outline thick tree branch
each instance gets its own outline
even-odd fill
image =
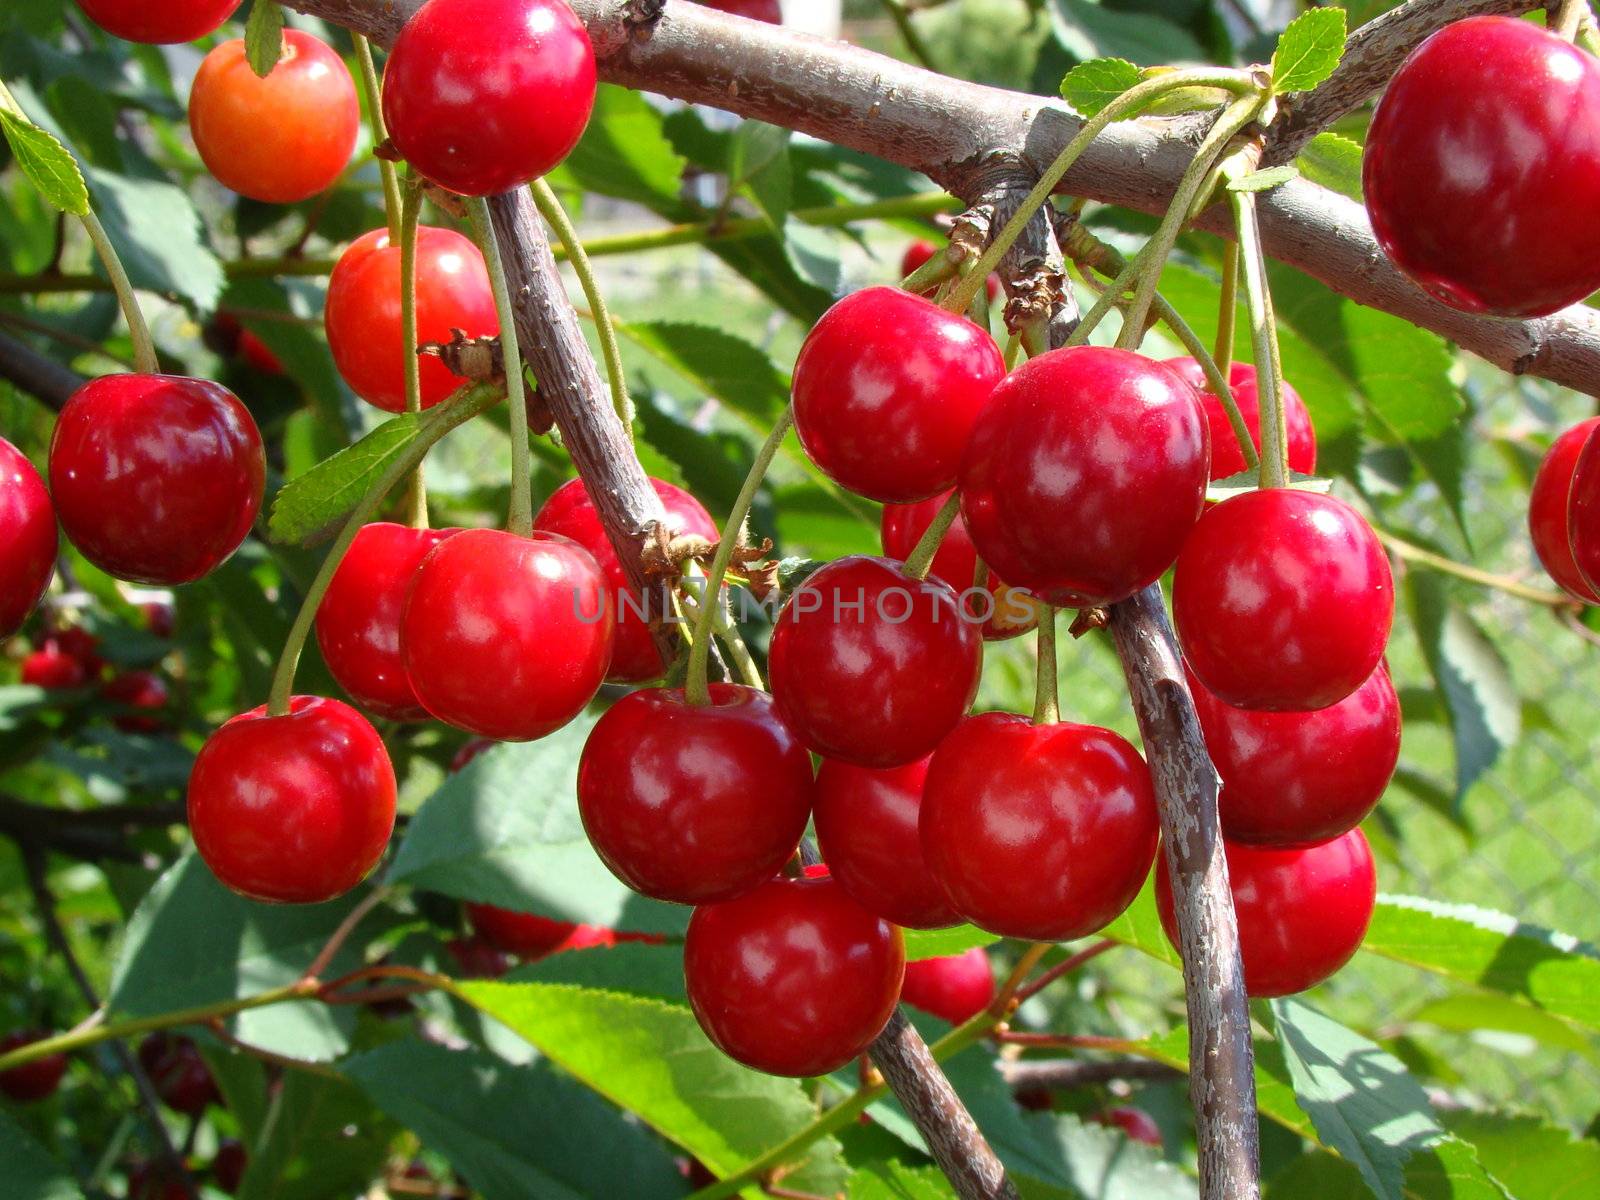
[[[1141,1059],[1085,1060],[1061,1058],[1032,1061],[1004,1062],[1001,1068],[1004,1079],[1019,1093],[1034,1090],[1071,1090],[1121,1081],[1170,1083],[1186,1078],[1184,1073],[1162,1063]]]
[[[37,352],[22,342],[0,332],[0,376],[53,409],[58,411],[84,381],[72,370]]]

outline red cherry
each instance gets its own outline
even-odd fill
[[[424,708],[436,718],[478,735],[508,742],[539,738],[567,724],[594,698],[609,666],[615,621],[603,573],[586,550],[566,538],[539,532],[525,538],[502,531],[474,528],[439,543],[424,557],[414,576],[401,621],[401,652],[408,676]]]
[[[150,44],[175,44],[197,40],[211,34],[229,18],[239,6],[242,0],[98,0],[76,0],[79,6],[89,18],[106,31],[125,40]]]
[[[1209,465],[1206,417],[1192,388],[1167,366],[1127,351],[1094,346],[1052,351],[1029,361],[999,386],[978,421],[962,463],[960,488],[967,529],[981,557],[1008,582],[1062,606],[1102,605],[1121,600],[1159,578],[1173,562],[1203,508]]]
[[[165,1167],[152,1163],[136,1163],[129,1167],[127,1173],[127,1200],[190,1200],[191,1192],[188,1184]]]
[[[452,758],[449,769],[453,773],[461,771],[483,753],[499,743],[487,738],[472,738],[462,745]]]
[[[194,1042],[189,1038],[162,1032],[149,1034],[139,1045],[137,1054],[140,1065],[145,1070],[162,1101],[177,1112],[196,1117],[210,1104],[220,1102],[221,1097],[210,1071]]]
[[[145,618],[146,627],[153,636],[167,640],[173,637],[175,630],[176,614],[173,605],[163,601],[147,602],[140,606]]]
[[[237,193],[262,202],[285,204],[307,199],[335,184],[349,162],[360,127],[360,109],[354,82],[342,59],[324,41],[298,29],[285,29],[280,59],[266,77],[258,76],[247,60],[244,40],[234,39],[221,43],[205,57],[193,82],[189,107],[191,132],[202,161],[219,182]]]
[[[1177,633],[1190,667],[1212,693],[1233,707],[1279,711],[1307,711],[1335,705],[1367,681],[1382,660],[1394,614],[1394,589],[1389,564],[1373,531],[1356,511],[1338,499],[1299,490],[1273,489],[1240,494],[1212,507],[1198,524],[1178,560],[1173,589],[1173,610]]]
[[[959,593],[974,620],[982,619],[984,640],[1004,640],[1029,631],[1037,626],[1038,607],[1024,591],[1007,586],[991,570],[986,585],[992,600],[986,601],[975,589],[978,557],[959,512],[952,522],[934,558],[929,575],[945,581]],[[885,557],[905,562],[953,491],[913,504],[885,504],[881,519],[881,539]]]
[[[52,638],[46,641],[43,646],[27,655],[22,662],[20,680],[23,684],[51,690],[66,690],[84,686],[88,681],[88,673],[78,658],[63,651]]]
[[[170,699],[168,688],[160,676],[153,672],[140,670],[121,673],[108,682],[101,691],[105,699],[125,709],[137,710],[114,717],[113,722],[118,729],[128,732],[145,733],[159,733],[168,724],[165,715]]]
[[[947,927],[960,920],[924,862],[918,829],[928,758],[898,767],[876,770],[824,759],[817,778],[814,820],[822,853],[832,873],[851,897],[870,911],[903,927],[922,929]]]
[[[927,756],[964,715],[976,695],[982,657],[979,627],[967,617],[953,588],[937,579],[919,581],[906,574],[901,564],[880,558],[856,556],[838,560],[815,572],[793,594],[780,612],[770,641],[769,682],[780,716],[814,752],[861,766],[886,767],[905,764]]]
[[[67,1070],[68,1061],[65,1055],[57,1052],[0,1073],[0,1093],[19,1103],[32,1103],[44,1100],[56,1092]],[[51,1035],[41,1030],[18,1030],[0,1038],[0,1056],[32,1044]]]
[[[252,526],[262,498],[266,468],[261,438],[252,416],[231,392],[214,382],[162,375],[125,374],[92,379],[73,395],[60,414],[51,443],[49,469],[51,490],[64,531],[86,558],[111,575],[134,582],[169,585],[193,582],[217,567],[236,550]]]
[[[1569,494],[1567,523],[1571,555],[1577,572],[1592,595],[1596,584],[1600,582],[1600,449],[1593,448],[1600,440],[1591,436],[1585,439],[1574,470]]]
[[[402,412],[405,405],[403,332],[401,320],[400,249],[381,228],[361,236],[342,253],[330,277],[323,322],[334,362],[342,378],[360,397],[389,412]],[[498,336],[499,325],[488,275],[481,253],[471,241],[452,230],[420,225],[416,245],[416,315],[419,344],[450,342],[454,328],[471,337]],[[433,355],[419,357],[419,375],[423,408],[439,403],[465,383]]]
[[[464,195],[485,196],[508,191],[550,171],[571,153],[588,123],[596,93],[596,63],[586,28],[563,0],[428,0],[403,28],[388,58],[383,86],[383,111],[392,139],[404,158],[435,183]]]
[[[570,538],[589,551],[607,577],[617,618],[614,651],[607,679],[614,682],[637,682],[661,677],[666,667],[651,635],[649,617],[669,615],[652,611],[641,597],[631,589],[619,559],[581,478],[565,482],[551,495],[535,517],[534,529]],[[669,483],[656,479],[650,480],[665,509],[665,529],[674,534],[693,534],[714,541],[719,536],[714,519],[691,494]]]
[[[43,596],[53,574],[58,544],[58,537],[54,510],[42,479],[27,458],[10,442],[0,437],[0,639],[16,633]]]
[[[1226,852],[1232,895],[1237,916],[1246,989],[1251,997],[1266,998],[1299,993],[1329,978],[1351,959],[1365,935],[1376,902],[1376,872],[1370,848],[1362,832],[1357,828],[1332,841],[1300,849],[1264,849],[1227,843]],[[1170,880],[1164,867],[1156,872],[1156,900],[1165,932],[1175,947],[1178,943]]]
[[[391,523],[374,523],[362,527],[336,570],[318,610],[315,625],[318,644],[331,674],[359,705],[382,718],[407,721],[424,719],[426,715],[402,664],[400,641],[401,618],[409,587],[421,561],[434,546],[461,531],[455,529],[421,530]]]
[[[578,929],[576,925],[528,913],[519,912],[486,904],[466,904],[466,913],[474,931],[497,950],[526,959],[535,959],[552,952]]]
[[[899,928],[859,907],[831,878],[777,878],[739,898],[697,908],[689,922],[683,965],[689,1000],[703,1030],[724,1053],[745,1065],[774,1075],[817,1076],[839,1069],[863,1053],[886,1025],[899,997],[904,969],[904,944]]]
[[[230,1195],[236,1194],[241,1184],[248,1161],[248,1155],[242,1143],[236,1139],[222,1139],[211,1162],[211,1175],[216,1186]]]
[[[955,483],[963,449],[979,413],[1006,372],[1002,355],[991,336],[964,317],[949,313],[927,300],[892,287],[873,287],[846,297],[824,313],[802,346],[794,372],[793,401],[796,432],[806,452],[823,472],[846,488],[877,501],[913,502],[949,489]]]
[[[1223,832],[1231,841],[1270,846],[1301,846],[1329,840],[1357,826],[1375,808],[1395,770],[1400,751],[1401,721],[1399,702],[1386,667],[1382,665],[1351,695],[1331,706],[1313,712],[1271,712],[1232,708],[1218,699],[1190,671],[1189,682],[1210,755],[1222,781],[1219,807]]]
[[[1600,286],[1600,229],[1592,219],[1600,198],[1600,63],[1555,34],[1518,19],[1493,16],[1467,19],[1446,27],[1422,43],[1400,67],[1379,104],[1367,137],[1362,176],[1367,207],[1379,243],[1397,266],[1436,298],[1461,310],[1521,317],[1541,316],[1582,300]]]
[[[711,704],[689,705],[681,689],[646,689],[626,696],[605,714],[591,732],[580,760],[577,787],[580,814],[592,845],[610,870],[636,891],[655,899],[690,904],[732,899],[771,878],[794,853],[809,818],[814,794],[810,755],[777,716],[771,696],[743,686],[718,683],[710,686]]]
[[[197,850],[222,883],[253,899],[290,903],[315,903],[337,898],[358,884],[381,859],[394,824],[396,783],[387,752],[374,728],[354,709],[334,699],[296,695],[286,716],[270,716],[264,706],[233,717],[209,737],[194,763],[188,787],[188,817]]]
[[[1130,1139],[1158,1148],[1163,1146],[1161,1131],[1155,1120],[1142,1110],[1130,1107],[1117,1106],[1089,1116],[1090,1121],[1111,1128],[1118,1128]]]
[[[1165,360],[1165,364],[1173,369],[1192,385],[1199,397],[1209,428],[1211,451],[1210,479],[1215,481],[1245,472],[1247,465],[1236,435],[1219,398],[1210,389],[1203,370],[1194,358],[1183,357]],[[1283,388],[1284,410],[1289,466],[1292,471],[1305,475],[1315,474],[1317,448],[1310,413],[1297,391],[1285,381]],[[1230,390],[1258,452],[1262,438],[1258,373],[1253,365],[1232,362],[1229,372]]]
[[[445,943],[445,948],[454,960],[461,975],[469,979],[488,979],[499,978],[507,974],[513,965],[509,957],[485,938],[480,936],[456,938]]]
[[[106,665],[104,658],[99,653],[99,639],[80,624],[62,628],[46,640],[56,643],[61,651],[75,658],[82,666],[87,676],[92,679],[100,677]]]
[[[1585,604],[1600,604],[1600,591],[1586,583],[1574,555],[1575,548],[1589,541],[1579,531],[1587,526],[1574,523],[1574,517],[1583,522],[1589,510],[1590,485],[1585,485],[1581,499],[1574,483],[1582,451],[1590,436],[1600,425],[1600,417],[1586,419],[1563,433],[1554,441],[1538,469],[1530,492],[1528,521],[1530,536],[1538,558],[1548,574],[1568,594]]]
[[[723,12],[759,21],[782,25],[782,14],[780,0],[698,0],[698,2]]]
[[[902,278],[906,278],[929,261],[941,248],[926,240],[918,239],[908,246],[901,260],[900,273]],[[991,273],[985,282],[988,301],[992,304],[998,296],[1001,284],[997,275]]]
[[[1160,826],[1149,771],[1135,747],[1107,729],[1067,723],[1037,726],[1014,714],[988,713],[967,719],[942,743],[930,766],[924,793],[920,830],[925,859],[958,913],[982,928],[1001,935],[1060,942],[1094,933],[1123,912],[1137,895],[1153,863]]]
[[[924,959],[907,963],[901,997],[904,1003],[930,1013],[956,1025],[962,1024],[985,1010],[995,997],[996,985],[988,957],[982,947],[974,947],[960,954]]]

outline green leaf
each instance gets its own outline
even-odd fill
[[[612,1102],[629,1111],[719,1175],[726,1176],[811,1122],[816,1111],[798,1081],[768,1076],[735,1063],[710,1044],[688,1009],[651,999],[564,985],[468,982],[458,988],[468,1002],[520,1034],[555,1063]],[[784,1179],[794,1189],[829,1195],[843,1185],[837,1143],[827,1139],[812,1145],[798,1170]]]
[[[923,959],[958,955],[970,949],[994,944],[1002,939],[974,926],[965,924],[946,929],[930,930],[904,930],[907,961],[914,961]]]
[[[1099,936],[1113,939],[1136,948],[1149,956],[1176,968],[1181,968],[1181,959],[1167,938],[1161,924],[1154,897],[1153,874],[1128,910],[1100,932]]]
[[[1287,183],[1299,174],[1298,168],[1291,165],[1281,165],[1252,172],[1235,179],[1231,179],[1227,185],[1229,190],[1237,192],[1263,192]]]
[[[66,1170],[5,1111],[0,1109],[0,1177],[5,1178],[9,1200],[82,1200],[83,1193]]]
[[[127,176],[88,165],[85,170],[95,210],[115,247],[135,287],[183,299],[192,309],[202,312],[213,311],[226,283],[221,262],[205,242],[203,225],[194,205],[185,191],[167,182]]]
[[[20,169],[51,205],[70,214],[82,216],[90,211],[88,191],[82,174],[70,151],[53,135],[7,109],[0,108],[0,127]]]
[[[1450,1131],[1474,1147],[1480,1162],[1511,1194],[1522,1200],[1542,1197],[1600,1195],[1600,1143],[1590,1138],[1574,1138],[1568,1130],[1547,1123],[1538,1117],[1463,1110],[1446,1114],[1443,1119]]]
[[[1346,36],[1346,15],[1341,8],[1316,8],[1305,12],[1288,26],[1280,37],[1272,59],[1273,90],[1280,93],[1310,90],[1326,80],[1337,67],[1343,55]]]
[[[661,114],[639,93],[604,83],[598,88],[594,112],[582,140],[563,164],[556,182],[566,175],[581,189],[644,204],[673,219],[684,219],[680,194],[685,161],[675,150],[664,132]]]
[[[1505,996],[1472,992],[1459,992],[1422,1005],[1404,1018],[1406,1025],[1424,1024],[1469,1035],[1488,1030],[1517,1034],[1565,1051],[1600,1060],[1600,1050],[1593,1039],[1563,1020]]]
[[[596,856],[583,830],[575,799],[577,763],[594,719],[582,717],[550,736],[531,743],[496,745],[453,776],[415,814],[391,870],[390,879],[474,902],[488,903],[572,922],[592,924],[630,932],[681,934],[689,910],[640,897],[615,878]]]
[[[893,1159],[868,1163],[852,1172],[848,1180],[847,1200],[953,1200],[955,1194],[948,1180],[937,1167],[913,1167]]]
[[[504,978],[505,982],[563,985],[650,998],[683,1007],[688,1005],[683,970],[683,953],[681,945],[664,945],[631,941],[608,947],[593,947],[555,954],[520,967]]]
[[[267,1117],[246,1143],[249,1160],[237,1200],[325,1200],[330,1196],[362,1196],[380,1170],[396,1131],[391,1123],[375,1112],[366,1095],[350,1082],[320,1074],[292,1071],[284,1072],[279,1091],[270,1099]]]
[[[266,77],[274,68],[280,59],[283,47],[284,13],[276,0],[253,0],[245,35],[246,58],[257,77]]]
[[[1404,1168],[1404,1194],[1407,1200],[1512,1200],[1511,1195],[1482,1168],[1471,1146],[1452,1137],[1414,1154]],[[1356,1166],[1325,1150],[1302,1156],[1271,1180],[1266,1192],[1266,1200],[1370,1200],[1373,1195]],[[1518,1200],[1534,1200],[1527,1195]]]
[[[618,325],[618,332],[699,389],[765,424],[776,418],[788,402],[789,380],[764,351],[746,340],[718,328],[698,323],[658,321]]]
[[[1141,82],[1141,73],[1136,65],[1124,59],[1114,58],[1095,58],[1079,64],[1066,74],[1060,86],[1061,94],[1075,110],[1086,117],[1092,117],[1102,111],[1118,97]]]
[[[1341,194],[1359,203],[1363,200],[1362,171],[1362,149],[1359,143],[1343,135],[1325,132],[1317,135],[1301,152],[1296,162],[1304,176],[1312,182]]]
[[[353,445],[329,457],[310,470],[285,484],[275,496],[268,525],[268,537],[281,544],[311,545],[327,537],[346,520],[383,473],[391,468],[414,444],[423,428],[424,414],[407,414],[391,417]]]
[[[737,189],[759,171],[786,153],[791,133],[787,129],[755,120],[743,120],[736,129],[728,145],[728,160],[725,170],[731,188]]]
[[[386,1112],[420,1137],[424,1145],[445,1157],[488,1200],[604,1200],[622,1196],[666,1200],[685,1194],[682,1176],[660,1142],[591,1092],[544,1061],[519,1068],[478,1049],[457,1051],[413,1040],[393,1043],[347,1061],[341,1068]],[[557,1137],[530,1138],[532,1129],[560,1130]]]
[[[1125,11],[1089,0],[1050,0],[1049,8],[1053,33],[1061,47],[1081,61],[1109,55],[1124,58],[1144,67],[1209,61],[1207,51],[1189,31],[1149,10]]]

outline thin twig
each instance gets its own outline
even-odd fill
[[[1088,962],[1121,944],[1113,939],[1105,939],[1077,952],[1046,970],[1016,993],[1016,1002],[1020,1005],[1059,978],[1075,971]]]

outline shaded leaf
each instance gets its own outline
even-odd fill
[[[1102,111],[1118,97],[1141,82],[1141,73],[1136,65],[1124,59],[1112,58],[1095,58],[1078,64],[1063,78],[1060,90],[1062,95],[1075,110],[1088,118]]]
[[[1280,37],[1272,59],[1273,89],[1279,93],[1310,90],[1327,79],[1339,64],[1343,54],[1346,35],[1346,14],[1341,8],[1313,8],[1291,22]]]
[[[1082,60],[1105,56],[1125,58],[1141,66],[1156,66],[1184,62],[1206,62],[1207,54],[1196,38],[1186,30],[1150,11],[1122,11],[1088,0],[1050,0],[1049,7],[1053,32],[1060,45],[1069,53]]]
[[[396,1130],[376,1112],[362,1091],[349,1082],[319,1074],[291,1071],[285,1072],[279,1090],[269,1102],[267,1116],[246,1143],[248,1162],[237,1200],[325,1200],[329,1196],[362,1196],[381,1168]]]
[[[1485,1172],[1468,1144],[1452,1138],[1414,1154],[1404,1169],[1404,1194],[1408,1200],[1511,1200],[1510,1194]],[[1356,1166],[1327,1151],[1319,1151],[1299,1158],[1272,1179],[1266,1191],[1267,1200],[1370,1200],[1373,1195]]]
[[[644,204],[673,219],[684,219],[680,193],[684,162],[664,132],[661,114],[639,93],[609,84],[599,85],[594,112],[581,141],[559,170],[584,190]]]
[[[661,321],[619,324],[618,331],[695,386],[763,423],[777,418],[788,401],[789,381],[761,348],[720,328],[695,323]]]
[[[21,1126],[4,1111],[0,1109],[0,1175],[6,1180],[7,1196],[15,1200],[82,1200],[83,1193],[67,1171]]]
[[[65,146],[50,133],[8,110],[0,107],[0,129],[11,149],[18,166],[51,205],[68,213],[81,216],[89,212],[88,190],[77,163]]]
[[[280,59],[283,48],[284,12],[276,0],[253,0],[245,32],[245,45],[247,61],[257,76],[265,78],[274,68]]]

